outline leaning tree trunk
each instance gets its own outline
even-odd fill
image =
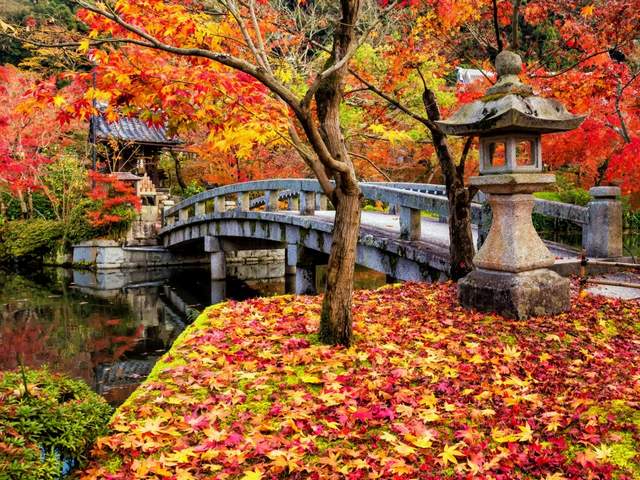
[[[471,203],[470,194],[464,185],[457,177],[451,184],[447,184],[447,194],[449,202],[449,219],[450,255],[450,275],[453,280],[457,280],[468,274],[473,268],[473,260],[475,253],[471,224]]]
[[[351,342],[352,326],[351,300],[353,289],[353,280],[359,231],[362,196],[353,165],[340,126],[340,106],[342,102],[345,77],[348,72],[348,62],[344,62],[342,66],[323,79],[315,95],[317,116],[320,124],[320,133],[332,157],[339,166],[329,166],[328,172],[334,179],[336,185],[331,197],[336,209],[333,233],[333,239],[327,272],[327,281],[320,322],[319,337],[323,343],[349,346]],[[334,32],[332,53],[324,68],[330,68],[343,60],[347,55],[355,40],[355,29],[360,7],[360,0],[340,0],[342,11],[342,17]]]
[[[171,156],[174,161],[175,173],[178,184],[183,192],[188,188],[183,178],[182,173],[182,168],[178,154],[175,152],[171,152]]]
[[[471,194],[464,184],[464,162],[457,168],[448,145],[446,136],[438,129],[430,127],[433,143],[445,180],[447,196],[449,201],[449,228],[450,244],[449,248],[450,256],[450,277],[454,280],[458,280],[473,270],[473,259],[475,255],[475,249],[471,226]],[[428,118],[433,122],[440,120],[440,113],[434,92],[426,87],[423,96],[423,101]]]
[[[353,280],[359,232],[362,196],[358,188],[353,191],[344,191],[339,186],[334,192],[334,201],[336,210],[332,244],[327,271],[326,289],[322,307],[319,335],[320,341],[327,344],[341,344],[347,346],[351,344],[352,332],[351,299],[353,291]]]

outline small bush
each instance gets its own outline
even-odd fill
[[[0,372],[0,469],[0,478],[28,480],[58,479],[73,467],[84,465],[88,449],[97,437],[105,433],[112,408],[83,382],[41,370],[37,371],[29,370],[23,377],[20,372]]]
[[[55,242],[63,236],[64,227],[61,222],[52,220],[38,219],[31,219],[29,220],[19,220],[7,222],[3,225],[0,231],[0,242],[2,246],[0,249],[0,259],[8,257],[17,258],[35,255],[43,255],[52,251],[55,246]]]
[[[585,206],[591,199],[589,192],[587,190],[580,188],[571,188],[559,191],[558,193],[560,200],[565,203],[569,203],[582,206]]]
[[[95,209],[87,211],[87,218],[91,226],[102,231],[104,235],[115,240],[121,240],[137,217],[141,206],[139,197],[137,197],[133,188],[118,180],[116,176],[108,174],[103,174],[96,172],[90,172],[89,176],[94,182],[94,187],[88,196],[94,203]]]
[[[87,240],[95,238],[105,234],[104,229],[94,227],[90,222],[87,215],[88,212],[97,208],[96,203],[89,199],[84,199],[77,204],[71,211],[65,229],[65,241],[68,246]]]

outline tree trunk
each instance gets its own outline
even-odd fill
[[[31,189],[28,189],[27,194],[29,218],[33,218],[34,214],[33,199],[33,197]]]
[[[333,239],[327,272],[327,279],[320,324],[319,337],[322,342],[328,344],[341,344],[347,346],[351,344],[352,323],[351,302],[357,243],[359,232],[362,197],[355,172],[340,126],[340,106],[342,102],[345,77],[348,72],[348,61],[342,66],[324,78],[315,94],[317,115],[320,125],[320,132],[329,151],[334,160],[342,165],[342,170],[329,167],[327,172],[334,178],[336,186],[331,199],[336,209],[333,232]],[[324,68],[329,68],[342,60],[348,53],[351,46],[355,40],[355,29],[360,7],[360,0],[341,0],[342,17],[334,32],[332,53]]]
[[[18,190],[17,193],[18,198],[20,206],[22,218],[27,220],[28,216],[28,209],[27,205],[25,201],[24,194],[22,190]]]
[[[449,229],[450,243],[449,247],[450,257],[450,278],[457,281],[473,270],[473,259],[475,255],[475,249],[471,225],[471,194],[464,184],[464,160],[461,160],[461,164],[458,168],[454,161],[447,143],[447,137],[439,130],[430,127],[433,142],[445,181],[447,195],[449,202]],[[440,113],[434,92],[425,87],[423,94],[423,101],[428,118],[432,121],[440,121]]]
[[[355,193],[345,192],[337,188],[335,192],[336,211],[333,238],[327,272],[326,289],[322,307],[319,335],[320,341],[327,344],[341,344],[347,346],[351,344],[352,331],[351,300],[353,289],[353,279],[356,257],[356,252],[359,233],[362,196],[359,191]]]
[[[171,151],[171,155],[174,161],[175,171],[176,175],[176,179],[182,191],[186,190],[187,186],[182,176],[182,172],[181,167],[180,160],[177,153]]]
[[[451,186],[447,185],[447,194],[449,202],[449,217],[450,255],[450,275],[453,280],[458,280],[468,274],[473,268],[473,260],[475,253],[471,224],[471,203],[470,194],[461,181],[454,181]]]

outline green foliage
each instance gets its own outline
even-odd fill
[[[63,471],[73,464],[84,465],[89,447],[97,437],[105,433],[107,423],[113,409],[83,382],[42,370],[28,370],[23,378],[20,372],[5,372],[0,375],[0,430],[3,434],[0,444],[0,478],[31,479],[58,479]]]
[[[587,190],[584,189],[577,186],[565,178],[561,175],[557,175],[557,183],[558,195],[561,202],[584,206],[589,202],[591,198]]]
[[[183,190],[182,195],[185,198],[195,195],[204,191],[206,189],[203,185],[196,181],[193,181],[188,184],[186,189]]]
[[[630,204],[628,197],[622,197],[623,209],[623,224],[625,229],[630,230],[637,232],[640,232],[640,209],[633,209]]]
[[[12,23],[23,24],[28,17],[32,18],[46,25],[58,25],[69,30],[86,31],[86,25],[76,20],[75,12],[77,7],[72,0],[46,0],[42,1],[16,0],[3,0],[0,4],[0,16]],[[9,64],[18,65],[33,55],[34,50],[12,39],[4,38],[0,45],[0,64]]]
[[[87,171],[83,166],[77,155],[69,153],[61,155],[55,162],[48,165],[46,169],[46,174],[43,180],[52,197],[56,199],[56,204],[51,207],[56,213],[59,218],[65,220],[82,200],[86,195],[88,187],[88,180]]]
[[[561,202],[560,195],[556,192],[537,192],[533,194],[536,198],[549,201]]]
[[[34,255],[41,255],[51,252],[55,246],[55,242],[63,237],[64,227],[62,223],[54,220],[38,219],[33,219],[29,220],[18,220],[5,223],[0,230],[0,259],[5,259],[8,257],[19,258]]]
[[[70,212],[67,220],[65,223],[65,230],[64,235],[65,243],[69,246],[82,241],[98,237],[105,233],[102,229],[92,226],[87,217],[87,212],[96,208],[96,203],[90,199],[86,198],[77,202]]]
[[[43,193],[35,191],[31,195],[31,200],[33,207],[33,216],[50,220],[55,218],[54,208],[48,198]],[[18,220],[23,218],[23,217],[18,199],[10,195],[6,192],[2,192],[0,195],[7,208],[6,216],[6,220]]]

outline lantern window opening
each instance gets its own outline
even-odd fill
[[[540,135],[535,135],[518,133],[516,134],[504,134],[496,136],[485,136],[480,138],[480,164],[481,174],[485,174],[519,172],[538,172],[542,170]]]

